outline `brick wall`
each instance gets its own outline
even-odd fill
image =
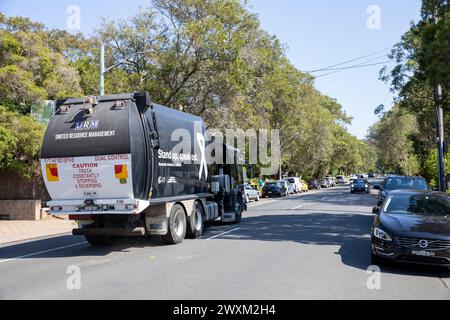
[[[8,218],[10,220],[40,220],[46,216],[46,214],[41,212],[41,200],[0,200],[0,217],[4,219],[4,218]]]
[[[50,199],[42,179],[41,175],[39,170],[31,179],[26,179],[14,172],[8,171],[2,171],[0,174],[0,200],[34,200],[49,201]]]

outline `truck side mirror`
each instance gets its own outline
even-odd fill
[[[372,212],[374,214],[379,215],[380,213],[380,208],[378,207],[373,207]]]

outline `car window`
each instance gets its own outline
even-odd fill
[[[390,196],[388,200],[384,209],[384,212],[389,214],[416,214],[420,215],[443,216],[450,216],[450,197],[444,196],[435,196],[425,195],[419,194],[421,195],[394,195]]]
[[[409,189],[424,190],[428,190],[428,186],[425,179],[409,178],[404,178],[400,177],[398,178],[388,178],[385,183],[384,188],[386,190],[396,190]]]

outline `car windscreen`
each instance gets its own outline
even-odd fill
[[[413,195],[393,195],[389,197],[384,208],[384,212],[390,214],[415,214],[419,215],[442,216],[450,216],[450,196],[441,195],[429,195],[415,194]]]
[[[384,188],[384,189],[388,191],[393,190],[413,189],[418,190],[428,190],[428,186],[426,181],[425,179],[411,178],[388,178],[385,183]]]
[[[278,185],[275,183],[267,183],[263,186],[266,188],[267,186],[267,188],[272,187]]]
[[[293,179],[286,179],[286,181],[288,181],[290,183],[295,183],[295,180]]]

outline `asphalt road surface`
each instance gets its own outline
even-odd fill
[[[251,203],[240,225],[226,225],[216,224],[209,226],[201,239],[187,240],[176,246],[164,246],[153,240],[125,240],[112,247],[93,248],[83,238],[66,235],[0,246],[0,299],[7,299],[367,299],[450,299],[450,272],[446,269],[398,265],[382,266],[380,274],[366,270],[370,265],[370,242],[369,231],[373,218],[371,211],[377,194],[350,194],[348,187],[339,187],[332,189],[292,196],[282,199],[267,199]]]

